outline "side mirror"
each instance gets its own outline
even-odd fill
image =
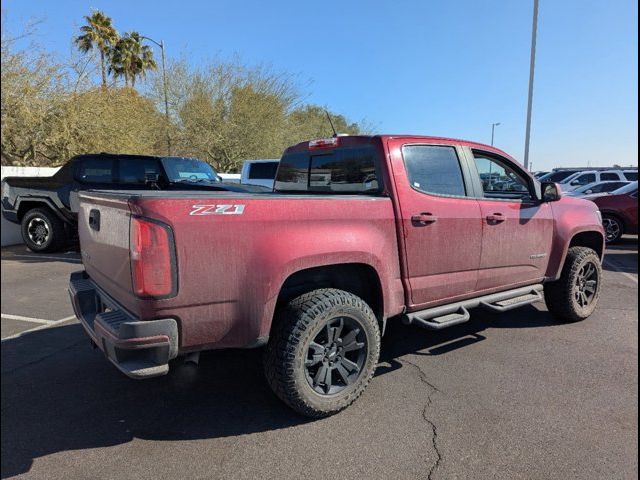
[[[562,195],[561,190],[558,184],[554,182],[545,182],[541,184],[542,194],[542,198],[543,202],[551,202],[560,200]]]
[[[570,182],[570,185],[575,186],[575,185],[579,185],[580,184],[579,180],[574,180]]]
[[[593,192],[593,190],[589,189],[584,192],[586,194],[592,194]]]

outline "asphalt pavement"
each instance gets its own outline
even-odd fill
[[[363,396],[346,411],[327,419],[312,421],[294,414],[271,393],[263,377],[260,351],[223,351],[203,354],[198,368],[176,362],[168,376],[139,382],[121,375],[88,340],[72,314],[66,290],[68,274],[82,267],[75,252],[37,257],[20,246],[2,250],[2,478],[57,479],[185,478],[362,479],[636,479],[638,474],[638,237],[627,237],[622,244],[607,250],[602,297],[598,308],[591,318],[576,324],[555,324],[542,303],[499,315],[473,309],[471,322],[436,333],[392,323],[383,341],[382,359],[376,374]]]

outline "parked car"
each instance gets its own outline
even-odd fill
[[[51,177],[5,177],[2,182],[2,214],[8,221],[20,224],[24,242],[33,252],[51,252],[66,246],[77,234],[78,192],[86,190],[141,190],[150,189],[175,190],[246,191],[248,188],[224,183],[209,164],[194,158],[127,155],[101,153],[73,157]]]
[[[263,160],[248,160],[244,161],[241,173],[241,178],[240,183],[254,185],[258,185],[272,189],[276,175],[276,173],[279,163],[279,159],[265,159]]]
[[[624,186],[631,182],[625,181],[605,181],[603,182],[594,182],[578,188],[570,192],[565,193],[569,196],[582,197],[587,195],[600,194],[604,195],[615,190]]]
[[[624,234],[638,234],[638,181],[629,184],[604,196],[599,196],[590,199],[596,204],[600,210],[602,215],[606,242],[610,244],[618,242]]]
[[[571,169],[557,169],[552,171],[537,178],[541,182],[554,182],[558,183],[562,181],[568,177],[581,170],[579,169]]]
[[[593,170],[589,171],[576,172],[559,183],[563,192],[569,192],[591,183],[596,183],[606,181],[631,181],[635,174],[635,178],[637,181],[637,171],[633,170],[610,170],[606,171]]]
[[[84,270],[71,275],[69,289],[74,309],[89,337],[124,374],[137,379],[167,374],[171,358],[208,349],[265,347],[265,377],[277,396],[302,415],[324,417],[349,406],[363,391],[374,374],[387,321],[399,320],[434,331],[469,321],[469,309],[480,306],[499,313],[545,299],[553,318],[563,323],[585,319],[595,310],[600,290],[604,234],[598,209],[592,202],[562,196],[555,183],[538,183],[522,166],[501,150],[479,143],[423,136],[343,136],[300,143],[287,149],[280,162],[273,193],[142,191],[84,192],[80,194],[79,233]],[[522,186],[523,190],[483,190],[481,176],[494,171]]]
[[[540,171],[533,173],[533,174],[536,179],[538,179],[550,173],[551,172],[545,171]]]

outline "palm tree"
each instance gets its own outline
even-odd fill
[[[102,87],[106,89],[107,83],[107,70],[106,61],[109,53],[118,40],[118,34],[112,24],[112,19],[100,11],[96,10],[89,16],[84,17],[87,23],[80,28],[82,34],[75,38],[75,42],[81,52],[86,54],[93,49],[97,49],[100,56],[100,63],[102,79]]]
[[[153,57],[153,53],[150,47],[142,43],[144,38],[137,32],[129,32],[120,38],[112,50],[110,71],[117,77],[124,77],[126,86],[135,87],[136,78],[140,77],[144,78],[146,71],[156,69],[157,65]]]

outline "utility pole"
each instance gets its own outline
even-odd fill
[[[165,111],[166,131],[167,151],[167,155],[170,156],[172,151],[171,145],[170,128],[169,106],[168,101],[168,86],[166,72],[166,68],[165,49],[163,40],[158,42],[148,37],[144,36],[142,38],[150,41],[155,44],[160,48],[161,52],[162,73],[163,79],[164,103]]]
[[[528,93],[527,115],[525,141],[524,162],[524,166],[528,171],[529,167],[529,156],[530,134],[532,109],[533,89],[534,79],[535,59],[537,35],[538,9],[539,0],[534,0],[533,17],[530,62],[529,84]]]
[[[500,125],[502,123],[498,122],[496,123],[492,123],[491,140],[491,146],[495,145],[494,144],[494,137],[495,127]]]

